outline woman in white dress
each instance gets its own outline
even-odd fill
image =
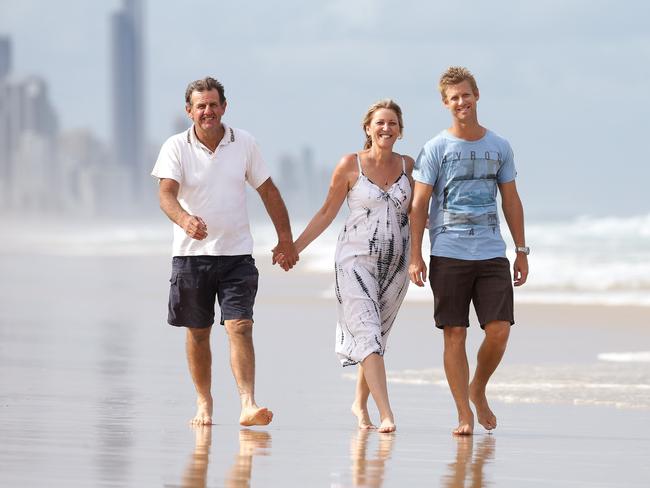
[[[408,287],[409,280],[407,272],[410,246],[408,215],[411,199],[413,159],[393,152],[393,145],[402,136],[403,125],[401,109],[393,100],[381,100],[370,107],[363,120],[363,129],[366,135],[365,148],[360,152],[343,156],[335,168],[325,202],[296,241],[296,249],[300,253],[330,225],[347,196],[350,212],[337,243],[335,259],[336,295],[338,303],[338,321],[336,331],[336,352],[344,366],[359,364],[359,371],[352,411],[357,418],[359,428],[368,429],[376,427],[371,422],[367,404],[370,393],[378,408],[380,416],[379,432],[393,432],[396,428],[388,396],[383,356],[388,336]]]

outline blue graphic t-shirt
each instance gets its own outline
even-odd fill
[[[488,130],[480,140],[468,141],[454,137],[446,129],[425,144],[416,161],[412,177],[417,181],[433,186],[433,192],[429,212],[429,228],[431,247],[431,255],[470,260],[479,260],[505,256],[505,244],[500,234],[497,201],[498,184],[513,181],[516,176],[513,153],[507,140]]]

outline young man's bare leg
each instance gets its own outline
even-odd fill
[[[506,349],[508,339],[510,330],[510,323],[506,321],[493,321],[485,325],[485,338],[479,349],[477,357],[477,365],[475,373],[469,388],[470,398],[476,409],[478,422],[487,430],[491,430],[497,427],[497,421],[496,417],[489,407],[486,396],[486,386],[489,379],[496,369],[500,362]]]
[[[245,426],[260,425],[266,425],[270,423],[274,414],[266,408],[257,406],[254,396],[255,366],[255,357],[253,344],[252,329],[252,320],[225,320],[225,326],[229,339],[231,368],[238,387],[241,404],[240,424]]]
[[[355,391],[355,399],[351,408],[352,412],[356,417],[358,421],[358,427],[361,429],[371,429],[376,427],[372,423],[369,415],[367,403],[370,394],[370,390],[365,379],[363,365],[359,363],[358,370],[358,376]]]
[[[448,383],[457,408],[458,418],[459,423],[457,428],[452,432],[457,435],[469,435],[473,434],[474,421],[474,416],[469,403],[469,367],[467,359],[465,346],[467,331],[466,326],[444,326],[444,367]]]
[[[387,386],[385,369],[383,357],[376,353],[372,353],[362,361],[363,373],[370,392],[379,410],[381,423],[377,430],[380,432],[392,432],[396,430],[393,414],[389,403]]]
[[[211,394],[211,371],[212,363],[210,343],[210,337],[211,327],[207,328],[187,328],[186,337],[186,351],[189,369],[197,394],[197,411],[195,416],[191,421],[192,425],[212,425],[213,401]]]

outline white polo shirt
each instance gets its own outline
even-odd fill
[[[178,182],[180,186],[178,196],[179,203],[187,212],[203,219],[207,226],[207,237],[203,240],[191,239],[179,225],[174,224],[173,256],[220,255],[234,255],[251,254],[253,250],[253,240],[250,232],[246,201],[245,182],[256,189],[271,176],[254,139],[247,131],[228,127],[224,123],[225,133],[214,154],[196,138],[193,126],[188,130],[170,137],[162,146],[157,160],[151,174],[159,179],[169,178]]]

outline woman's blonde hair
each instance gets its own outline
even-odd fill
[[[365,115],[362,121],[362,128],[366,137],[364,149],[369,149],[372,145],[372,138],[366,133],[366,129],[370,124],[374,113],[380,109],[388,109],[393,111],[397,115],[400,132],[400,137],[404,128],[401,107],[391,99],[382,99],[370,106]]]

